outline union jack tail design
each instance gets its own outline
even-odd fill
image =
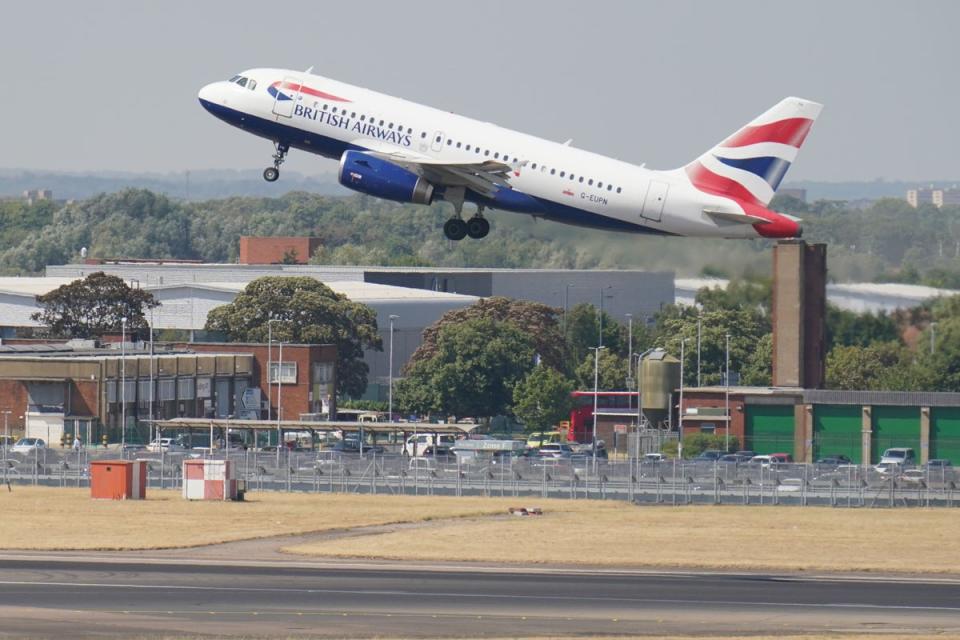
[[[701,191],[734,199],[744,205],[764,206],[769,203],[798,152],[822,108],[821,104],[800,98],[791,97],[783,100],[684,168],[693,185]]]

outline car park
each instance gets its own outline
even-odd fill
[[[165,437],[163,438],[157,438],[150,442],[146,447],[148,451],[156,453],[161,452],[179,452],[184,451],[187,449],[180,445],[177,439]]]
[[[10,452],[20,454],[30,454],[46,448],[46,444],[44,440],[39,438],[21,438],[10,448]]]
[[[377,445],[373,445],[363,444],[361,448],[361,443],[357,440],[350,439],[341,441],[331,448],[331,451],[344,455],[378,455],[384,453],[384,447]]]
[[[709,449],[702,452],[697,456],[694,459],[695,462],[714,462],[724,455],[724,452],[720,450]]]
[[[422,456],[427,449],[432,446],[440,446],[450,448],[454,447],[457,442],[453,435],[447,434],[417,433],[408,437],[404,445],[404,453],[409,456]]]

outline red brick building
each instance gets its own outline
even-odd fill
[[[240,252],[239,263],[250,265],[273,264],[306,264],[310,258],[321,245],[321,239],[313,237],[256,237],[242,236],[240,240]]]

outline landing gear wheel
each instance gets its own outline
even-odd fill
[[[469,237],[473,239],[481,239],[487,236],[490,230],[490,225],[489,221],[482,217],[475,217],[466,222],[466,232]]]
[[[452,218],[445,222],[443,229],[445,236],[449,239],[455,241],[462,240],[468,234],[468,224],[461,219],[457,218]]]
[[[275,145],[275,153],[273,157],[274,162],[273,167],[269,167],[263,171],[263,175],[264,179],[269,182],[275,182],[279,177],[279,167],[284,161],[289,148],[287,144],[276,142]]]

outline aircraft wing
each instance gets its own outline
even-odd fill
[[[518,170],[525,162],[514,166],[501,162],[489,160],[477,163],[453,163],[394,149],[386,149],[382,151],[375,150],[363,152],[370,155],[393,163],[421,176],[436,186],[464,187],[487,197],[493,197],[499,188],[510,188],[508,183],[512,173]]]

